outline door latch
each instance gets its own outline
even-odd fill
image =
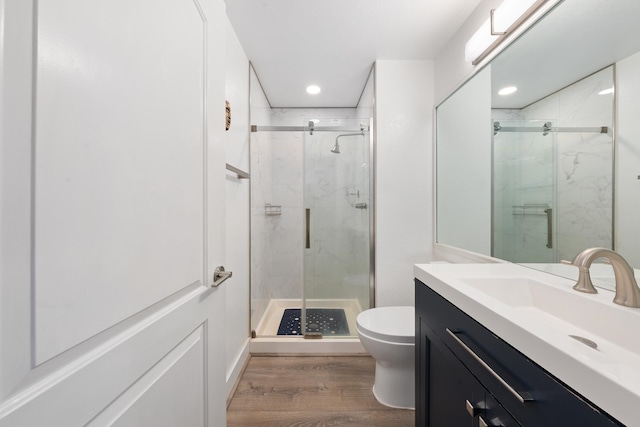
[[[214,270],[213,281],[211,287],[217,287],[221,284],[226,280],[232,276],[232,272],[230,271],[225,271],[224,267],[223,266],[219,266]]]

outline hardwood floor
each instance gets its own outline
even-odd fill
[[[375,362],[370,356],[277,357],[255,356],[250,361],[231,400],[227,413],[227,427],[322,427],[326,426],[407,427],[414,426],[414,411],[389,408],[377,402],[372,393],[374,380]]]

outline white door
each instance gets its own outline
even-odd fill
[[[222,0],[0,0],[0,231],[0,426],[221,426],[225,425],[224,296],[226,284],[211,289],[213,270],[224,262],[224,163],[222,122],[224,113],[224,11]]]

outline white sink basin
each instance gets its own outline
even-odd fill
[[[640,339],[625,326],[639,321],[638,309],[631,309],[619,306],[608,300],[603,300],[602,295],[613,300],[613,293],[602,291],[604,295],[585,294],[574,290],[569,286],[562,288],[553,285],[523,277],[487,277],[483,278],[462,278],[461,281],[488,296],[499,301],[512,309],[516,309],[526,315],[553,328],[558,332],[584,337],[598,344],[599,351],[603,352],[612,351],[610,344],[620,347],[640,356]]]

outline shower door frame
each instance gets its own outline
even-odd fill
[[[376,300],[375,283],[376,285],[375,268],[375,250],[376,238],[375,234],[376,218],[376,141],[374,124],[375,122],[375,117],[368,117],[368,126],[365,131],[365,136],[368,131],[369,175],[369,238],[369,272],[368,276],[369,298],[369,307],[363,308],[363,310],[375,307]],[[353,132],[355,129],[339,126],[322,126],[316,127],[313,122],[309,122],[307,126],[266,126],[250,125],[250,133],[265,132]],[[270,335],[257,335],[253,325],[253,319],[250,319],[251,333],[251,338],[261,338],[270,337]],[[342,337],[334,337],[340,339],[357,337],[356,333],[352,333],[351,335]],[[282,336],[278,335],[277,338],[304,338],[301,336]],[[301,303],[305,304],[304,294],[301,294]],[[304,292],[304,283],[301,283],[301,288]],[[250,296],[252,286],[250,284]],[[252,250],[250,246],[250,254]],[[303,323],[305,319],[301,319]]]

